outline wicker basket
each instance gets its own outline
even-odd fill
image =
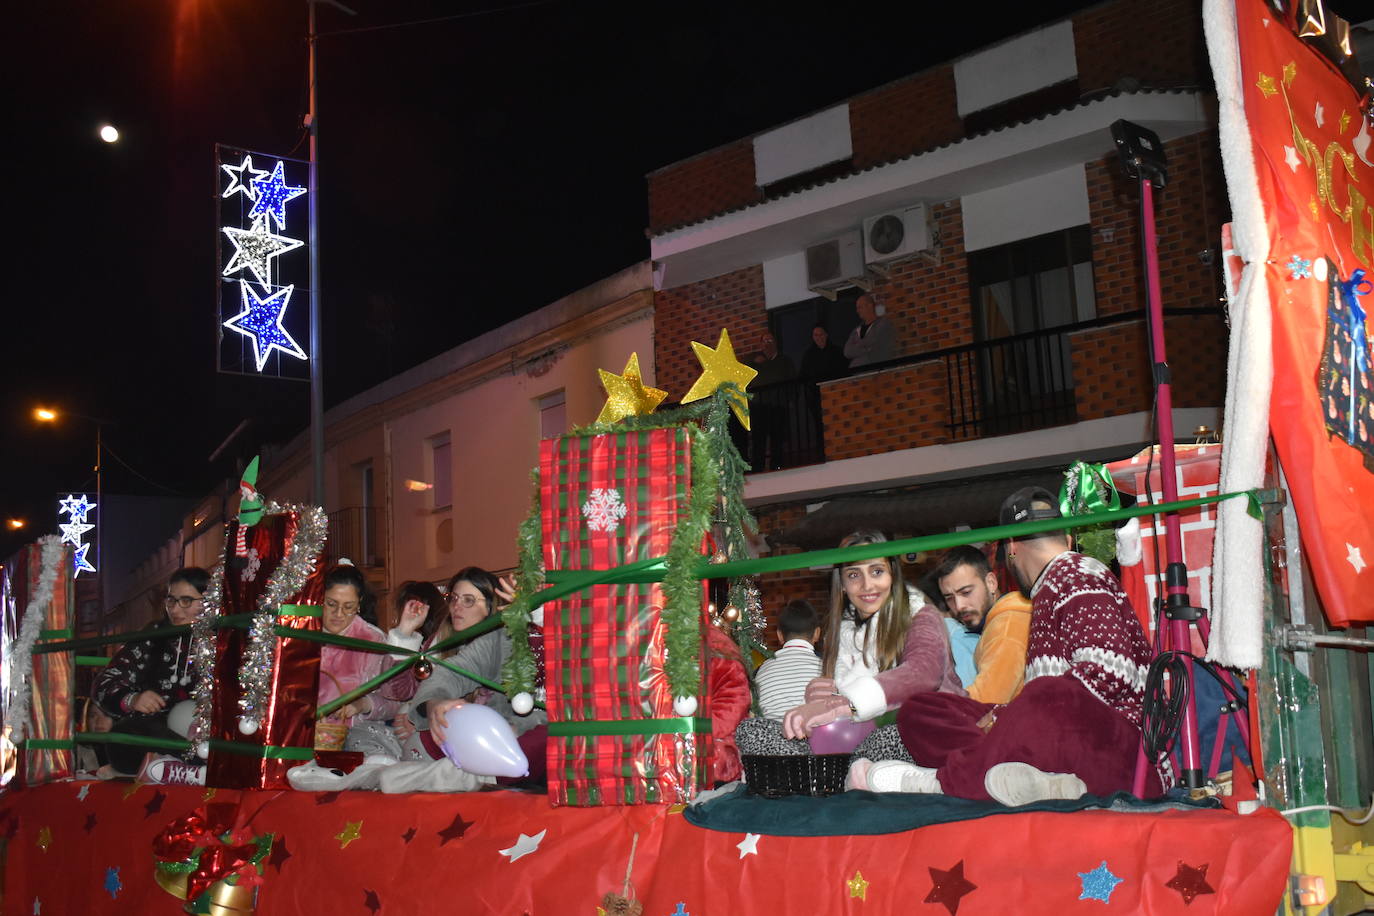
[[[320,751],[340,751],[344,749],[349,727],[349,721],[341,717],[337,712],[317,720],[315,726],[314,749]],[[322,676],[329,678],[340,696],[345,692],[337,679],[331,673],[322,671]]]
[[[746,783],[752,791],[767,798],[780,798],[795,795],[820,797],[836,794],[843,790],[851,758],[850,754],[832,754],[818,755],[807,754],[803,755],[741,755]]]

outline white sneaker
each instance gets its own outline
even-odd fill
[[[846,780],[846,788],[880,792],[896,792],[930,794],[941,794],[942,790],[934,769],[894,760],[873,762],[865,758],[858,758],[852,764]]]
[[[1050,799],[1076,799],[1087,793],[1086,784],[1073,773],[1048,773],[1024,762],[1007,762],[990,767],[985,776],[985,788],[989,795],[1002,804],[1013,807]]]
[[[206,786],[206,766],[186,763],[175,757],[164,755],[151,755],[145,759],[136,781],[152,785],[169,785]]]

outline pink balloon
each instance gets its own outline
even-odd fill
[[[448,757],[455,765],[472,774],[487,776],[519,777],[529,775],[528,760],[518,744],[512,728],[500,714],[484,705],[469,702],[448,711],[446,717],[447,726],[442,747]]]
[[[825,754],[851,753],[876,727],[873,721],[856,721],[846,718],[813,728],[809,736],[809,743],[814,754]]]

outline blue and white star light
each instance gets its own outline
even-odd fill
[[[68,522],[59,524],[62,535],[61,543],[71,543],[75,549],[73,562],[76,577],[83,572],[96,573],[96,567],[88,560],[87,555],[91,545],[82,541],[82,536],[96,526],[88,521],[89,513],[97,508],[97,504],[89,502],[85,494],[71,494],[59,500],[59,515],[68,515]]]
[[[290,286],[279,289],[266,298],[260,297],[246,281],[240,281],[243,311],[223,323],[225,327],[250,338],[253,345],[257,371],[262,371],[271,353],[275,350],[301,360],[307,359],[307,354],[286,330],[282,322],[294,287]]]

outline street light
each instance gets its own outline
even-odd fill
[[[19,530],[26,526],[25,520],[16,518],[10,518],[7,523],[10,530]]]

